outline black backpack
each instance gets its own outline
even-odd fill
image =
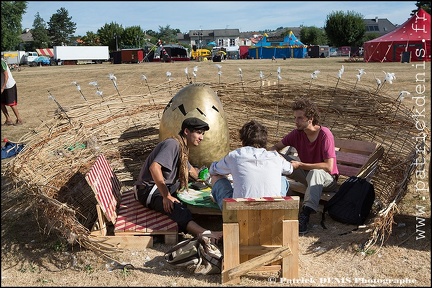
[[[324,222],[325,213],[327,212],[333,220],[346,224],[363,225],[371,210],[375,199],[375,195],[374,186],[365,179],[354,176],[351,176],[343,182],[338,191],[324,206],[321,225],[326,229]]]

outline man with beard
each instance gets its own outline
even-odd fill
[[[293,101],[292,107],[296,128],[282,138],[280,142],[276,143],[270,150],[280,150],[287,146],[293,147],[297,150],[298,158],[286,155],[287,160],[291,161],[294,167],[299,167],[288,177],[300,182],[307,186],[304,197],[302,208],[299,217],[299,233],[304,234],[308,232],[309,215],[317,212],[320,199],[323,191],[335,191],[337,187],[337,181],[339,172],[336,163],[336,158],[334,137],[331,131],[327,127],[319,125],[320,116],[317,106],[310,99],[298,98]]]

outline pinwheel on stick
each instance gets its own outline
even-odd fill
[[[309,90],[310,90],[312,82],[312,80],[317,79],[318,75],[320,72],[319,70],[315,70],[314,72],[310,74],[311,78],[310,81]]]
[[[97,81],[96,81],[89,82],[89,85],[91,85],[95,87],[96,87],[97,91],[96,89],[96,95],[100,96],[103,100],[103,93],[99,88]]]
[[[74,84],[79,92],[80,92],[82,98],[86,101],[87,101],[87,100],[81,90],[81,88],[79,84],[75,81],[73,81],[72,84]]]
[[[117,79],[115,75],[111,73],[109,75],[109,79],[112,81],[115,88],[119,96],[121,96],[118,89],[116,81]]]
[[[148,83],[147,78],[144,74],[142,74],[141,79],[145,81],[146,83],[146,87],[147,85],[150,95],[151,93],[151,91]]]

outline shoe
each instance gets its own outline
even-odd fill
[[[302,211],[299,216],[299,234],[303,235],[309,232],[308,227],[309,217],[310,216],[303,211]]]
[[[309,218],[310,214],[315,213],[317,212],[311,208],[307,206],[303,206],[302,211],[299,216],[299,234],[303,235],[309,232],[308,228]]]
[[[24,122],[21,120],[16,120],[16,125],[22,125]]]
[[[9,121],[5,121],[4,125],[8,125],[9,126],[14,125],[14,124],[10,119]]]

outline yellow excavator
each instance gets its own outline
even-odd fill
[[[208,60],[211,60],[212,54],[210,50],[206,49],[197,49],[194,51],[193,49],[191,52],[191,60],[197,60],[201,61],[205,59],[204,58]]]

